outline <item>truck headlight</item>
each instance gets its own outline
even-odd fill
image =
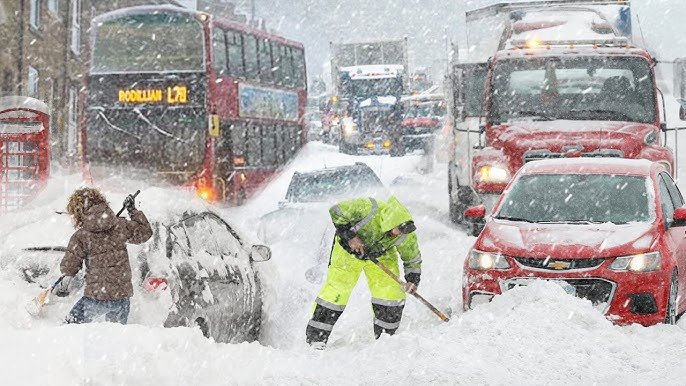
[[[468,264],[469,268],[473,269],[482,270],[500,269],[501,270],[510,268],[510,265],[507,260],[502,254],[498,253],[485,252],[473,249],[470,253]]]
[[[659,252],[652,252],[650,253],[618,257],[617,257],[609,267],[611,270],[618,271],[645,272],[655,271],[660,268],[661,256]]]
[[[508,182],[510,177],[509,172],[505,167],[494,165],[484,165],[479,168],[479,174],[481,182],[498,183],[504,183]]]

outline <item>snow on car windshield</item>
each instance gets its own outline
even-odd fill
[[[339,197],[370,190],[384,186],[374,174],[351,170],[353,171],[342,171],[330,173],[319,173],[308,175],[304,175],[300,178],[294,178],[290,188],[293,202],[320,202],[327,201],[335,197]]]
[[[577,57],[562,59],[558,57],[551,58],[502,60],[496,65],[493,87],[493,103],[490,118],[493,123],[501,123],[512,119],[525,118],[627,121],[632,122],[650,123],[656,121],[656,116],[653,85],[651,80],[649,64],[645,59],[636,57]]]
[[[655,217],[649,201],[648,185],[646,177],[619,175],[597,174],[544,174],[542,175],[525,175],[517,180],[504,198],[497,214],[496,218],[530,222],[583,222],[604,223],[608,222],[620,224],[632,222],[648,222]]]

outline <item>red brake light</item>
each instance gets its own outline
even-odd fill
[[[152,292],[159,290],[166,290],[168,287],[167,281],[165,278],[151,277],[146,279],[144,283],[144,287],[147,291]]]

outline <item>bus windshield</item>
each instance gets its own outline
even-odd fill
[[[203,27],[201,23],[186,15],[161,13],[129,15],[103,22],[97,26],[92,58],[92,73],[161,72],[204,71]]]

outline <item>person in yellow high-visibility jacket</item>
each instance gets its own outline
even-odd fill
[[[387,201],[377,200],[373,198],[361,198],[343,201],[331,207],[329,211],[336,230],[326,281],[315,301],[312,316],[306,328],[306,341],[313,346],[321,346],[325,345],[336,322],[344,310],[360,274],[364,271],[372,297],[371,302],[374,315],[374,333],[377,339],[383,333],[393,335],[399,326],[406,298],[405,293],[414,293],[420,281],[422,261],[411,213],[394,197],[390,197]],[[407,285],[403,288],[370,260],[368,256],[375,256],[380,263],[399,276],[398,256],[403,261],[404,275]]]

